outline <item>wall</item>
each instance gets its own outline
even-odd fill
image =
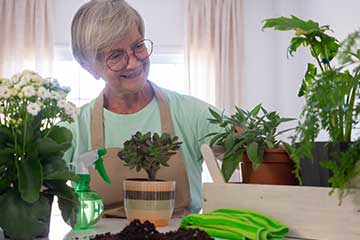
[[[329,24],[334,30],[334,36],[342,40],[346,35],[359,27],[360,23],[360,16],[357,12],[360,7],[360,0],[345,0],[341,1],[333,0],[243,0],[244,36],[244,66],[242,92],[242,101],[236,105],[249,109],[259,103],[263,103],[266,108],[277,110],[284,116],[295,117],[299,116],[303,102],[297,95],[298,88],[306,69],[306,64],[310,59],[306,50],[300,48],[293,58],[287,58],[287,48],[292,34],[285,32],[276,32],[270,29],[261,32],[262,19],[274,17],[296,15],[302,18],[318,21],[322,25]],[[146,23],[146,35],[155,42],[157,53],[166,52],[182,52],[184,45],[184,9],[185,0],[128,0],[143,16]],[[55,37],[57,46],[68,46],[70,37],[70,21],[76,10],[86,0],[53,0],[55,4],[55,24],[56,28]]]
[[[182,52],[184,44],[184,13],[183,9],[184,1],[180,0],[127,0],[135,9],[137,9],[144,19],[146,24],[146,37],[152,39],[155,45],[155,50],[157,53],[161,53],[165,51],[169,52]],[[83,3],[88,2],[85,0],[53,0],[55,9],[55,45],[62,46],[67,50],[70,43],[70,27],[72,18],[76,11]],[[67,54],[65,51],[63,54]]]
[[[263,103],[267,108],[279,111],[283,116],[292,117],[299,117],[303,104],[303,99],[297,98],[297,91],[306,70],[306,65],[311,59],[306,49],[302,48],[292,57],[287,58],[287,50],[292,33],[275,31],[270,29],[261,32],[262,22],[263,19],[281,16],[286,16],[295,15],[301,18],[308,19],[312,19],[320,23],[320,25],[330,25],[334,31],[333,36],[337,37],[339,40],[343,40],[349,33],[360,28],[360,15],[356,13],[360,6],[360,1],[356,0],[345,0],[341,2],[334,0],[243,0],[244,32],[244,47],[245,51],[242,93],[242,102],[238,104],[245,108],[250,108],[259,103]],[[327,135],[321,134],[319,140],[327,139]]]

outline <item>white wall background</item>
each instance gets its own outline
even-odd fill
[[[154,49],[155,53],[161,54],[163,52],[182,53],[184,44],[184,0],[127,0],[136,9],[137,9],[144,19],[146,26],[145,25],[146,37],[151,39],[155,44]],[[76,11],[83,3],[87,2],[87,0],[53,0],[55,8],[55,44],[58,46],[68,47],[70,43],[70,31],[71,21]]]
[[[245,108],[250,108],[261,102],[267,109],[279,111],[282,115],[290,117],[298,117],[301,110],[302,100],[297,97],[297,90],[306,69],[306,64],[310,59],[307,52],[302,48],[293,58],[287,59],[287,48],[292,34],[283,32],[276,32],[272,30],[261,31],[263,19],[282,15],[287,16],[294,15],[307,19],[313,19],[323,25],[330,25],[334,31],[334,36],[341,40],[349,33],[360,27],[360,15],[358,11],[360,4],[359,0],[263,0],[238,0],[243,2],[244,32],[244,66],[242,92],[243,99],[238,105]],[[158,53],[165,51],[182,53],[184,45],[184,4],[185,0],[128,0],[144,17],[146,25],[146,35],[155,42]],[[68,47],[70,38],[70,21],[76,10],[86,0],[53,0],[55,4],[55,24],[56,28],[55,39],[57,45]]]

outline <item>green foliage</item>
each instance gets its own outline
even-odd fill
[[[240,108],[236,107],[236,112],[229,117],[224,116],[224,114],[221,115],[209,108],[212,118],[208,121],[213,124],[217,124],[224,129],[224,132],[216,133],[211,133],[204,137],[211,137],[210,142],[210,146],[217,145],[224,146],[226,151],[222,163],[222,173],[227,182],[242,160],[242,156],[245,151],[249,159],[252,163],[255,169],[259,166],[263,158],[264,150],[266,148],[278,148],[281,142],[276,138],[281,134],[292,129],[288,129],[281,131],[277,131],[280,124],[293,120],[292,118],[281,118],[277,112],[269,112],[266,110],[259,104],[250,111],[246,111]]]
[[[298,97],[304,97],[305,103],[293,142],[300,141],[300,148],[289,146],[291,153],[291,158],[298,162],[304,157],[311,158],[311,149],[316,138],[321,130],[325,130],[329,134],[331,142],[350,142],[352,139],[352,131],[358,122],[360,110],[360,105],[358,99],[359,95],[360,75],[360,32],[357,31],[351,34],[341,43],[335,38],[326,33],[331,30],[329,26],[319,26],[319,24],[311,20],[307,21],[302,20],[292,15],[290,18],[282,17],[265,19],[263,29],[267,28],[271,28],[282,31],[295,31],[295,35],[290,41],[288,52],[291,56],[299,47],[303,46],[309,49],[310,53],[314,60],[314,63],[308,63],[308,67],[298,93]],[[341,171],[339,165],[327,165],[338,177],[332,178],[331,182],[333,187],[339,187],[342,192],[348,183],[341,182],[345,179],[349,182],[350,178],[347,171]],[[336,57],[339,61],[332,61]],[[344,175],[339,177],[340,172]]]
[[[333,188],[329,194],[331,195],[338,188],[339,205],[341,205],[342,201],[350,192],[349,188],[351,188],[352,181],[356,176],[360,174],[360,140],[358,140],[351,144],[349,148],[346,152],[338,152],[335,156],[338,161],[334,160],[329,160],[325,162],[321,163],[321,166],[331,170],[333,172],[333,176],[329,180]]]
[[[146,134],[142,134],[142,133],[138,131],[130,139],[124,143],[124,148],[118,153],[118,157],[125,162],[124,166],[128,166],[131,170],[135,168],[138,173],[142,168],[147,172],[149,181],[153,181],[156,180],[156,174],[161,166],[169,167],[168,163],[167,163],[171,156],[175,154],[178,149],[180,148],[181,142],[177,142],[178,138],[177,136],[172,137],[168,134],[164,133],[160,136],[156,133],[147,132]]]
[[[0,196],[0,210],[1,212],[0,225],[6,232],[8,236],[12,239],[30,240],[35,239],[36,234],[43,233],[47,230],[48,226],[47,219],[50,218],[51,208],[49,197],[52,197],[41,192],[39,200],[33,203],[24,202],[16,190],[13,189],[1,195]],[[13,221],[19,221],[17,223]]]
[[[41,230],[44,223],[44,211],[50,213],[49,204],[44,204],[44,195],[49,196],[51,200],[55,194],[59,199],[59,206],[62,211],[65,221],[70,221],[70,212],[74,212],[77,206],[77,200],[74,191],[65,184],[67,180],[77,181],[78,177],[68,169],[63,158],[65,151],[71,146],[72,134],[68,129],[56,125],[62,121],[71,121],[75,110],[71,104],[67,105],[66,98],[66,90],[60,87],[57,82],[42,78],[34,72],[26,71],[14,76],[10,79],[0,79],[0,90],[3,94],[0,98],[0,199],[0,209],[6,208],[6,211],[0,210],[2,217],[0,224],[7,234],[17,239],[34,239],[37,234],[36,230]],[[13,224],[14,219],[21,219],[22,224]],[[5,222],[11,222],[11,226]]]

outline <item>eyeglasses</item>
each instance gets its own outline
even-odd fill
[[[106,64],[109,69],[115,72],[121,71],[121,70],[125,69],[129,62],[129,56],[127,52],[123,49],[116,49],[115,51],[114,49],[106,59]],[[143,39],[135,43],[131,48],[131,50],[133,54],[136,58],[137,60],[142,61],[148,58],[151,54],[153,50],[153,43],[151,40],[147,39]]]

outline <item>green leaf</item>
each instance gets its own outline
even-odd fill
[[[251,143],[247,146],[247,150],[246,148],[248,158],[253,162],[259,162],[258,149],[258,144],[257,142],[253,142]]]
[[[6,146],[8,143],[12,143],[13,141],[13,139],[12,134],[10,129],[5,127],[0,126],[0,147]]]
[[[307,71],[306,71],[304,79],[303,78],[302,83],[298,92],[298,97],[300,97],[304,96],[308,89],[308,88],[315,79],[315,78],[317,71],[317,70],[314,64],[309,63],[307,66]]]
[[[232,149],[235,143],[235,141],[234,134],[230,134],[226,137],[225,142],[225,148],[230,150],[231,149]]]
[[[242,160],[243,154],[243,152],[241,151],[229,158],[224,158],[222,162],[222,165],[221,170],[223,175],[226,182],[228,182],[234,172],[239,165],[239,164]]]
[[[40,155],[46,155],[57,154],[60,152],[65,152],[71,145],[71,143],[69,142],[64,142],[59,144],[54,140],[51,138],[40,138],[39,140],[38,138],[39,150]]]
[[[58,198],[59,209],[61,210],[61,213],[64,221],[68,224],[72,226],[74,226],[76,221],[76,213],[78,205],[78,201],[75,193],[73,189],[73,188],[70,187],[66,185],[66,181],[58,180],[46,180],[45,182],[44,180],[44,185],[49,189],[46,191],[57,196]]]
[[[295,30],[298,35],[303,34],[307,34],[321,30],[318,23],[315,22],[311,20],[305,21],[300,19],[295,16],[291,16],[291,18],[282,17],[265,19],[264,22],[262,29],[263,30],[266,28],[273,28],[276,30],[284,31]],[[327,29],[328,27],[326,26],[321,27]]]
[[[263,105],[259,104],[253,108],[250,113],[252,116],[257,116],[259,112],[262,107],[262,106]]]
[[[295,37],[291,39],[291,43],[288,49],[289,55],[292,56],[293,56],[293,52],[294,54],[300,46],[306,43],[306,38],[302,37]]]
[[[215,111],[210,108],[209,109],[209,110],[211,114],[214,118],[220,122],[221,122],[223,118],[222,117],[222,116]]]
[[[44,175],[44,180],[68,180],[76,182],[80,181],[80,178],[75,173],[65,169],[66,170],[60,170],[51,172],[50,174]]]
[[[16,191],[10,191],[1,195],[0,196],[0,210],[1,214],[0,221],[0,225],[11,239],[31,240],[42,233],[47,229],[50,219],[51,207],[51,203],[49,198],[45,197],[45,194],[41,194],[38,200],[31,204],[22,200],[20,196]]]
[[[29,153],[29,155],[24,159],[19,160],[15,160],[17,169],[18,183],[18,189],[20,193],[23,200],[29,203],[35,203],[39,198],[39,191],[42,184],[42,167],[36,149],[34,151]]]
[[[71,131],[64,127],[56,126],[54,126],[48,136],[48,138],[52,139],[54,141],[59,144],[67,143],[71,143],[72,139],[72,135]]]

